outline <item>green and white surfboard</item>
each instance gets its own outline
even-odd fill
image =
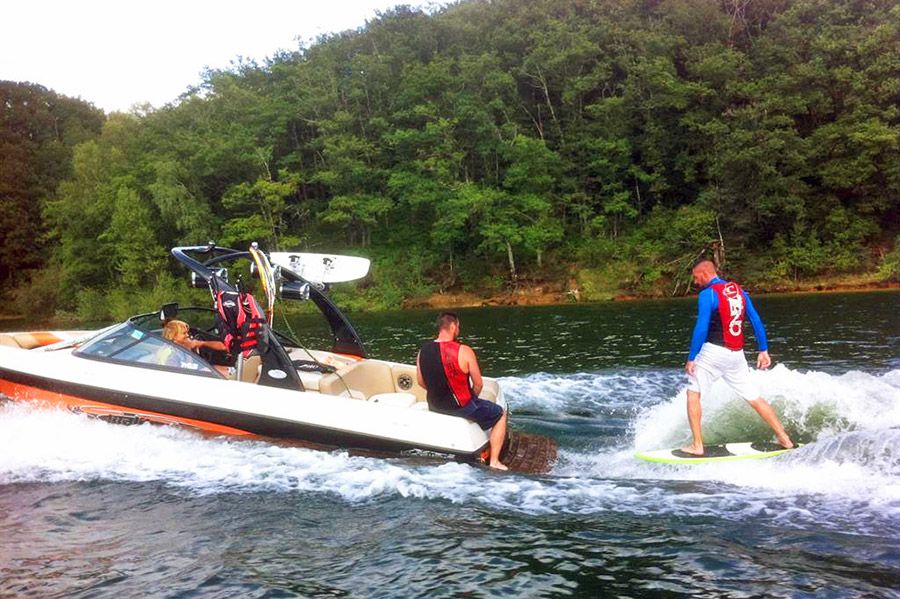
[[[695,464],[721,462],[751,459],[761,459],[773,457],[786,453],[795,448],[787,449],[776,443],[768,442],[744,442],[704,446],[704,456],[696,456],[682,451],[678,448],[672,449],[663,449],[639,452],[635,454],[636,458],[650,462],[673,464]]]

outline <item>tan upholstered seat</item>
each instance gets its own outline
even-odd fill
[[[379,393],[391,393],[395,391],[390,364],[374,360],[365,360],[350,365],[334,373],[323,375],[319,382],[319,391],[326,394],[335,395],[341,395],[364,399],[368,398]]]
[[[0,334],[0,345],[29,349],[40,347],[61,341],[60,337],[52,333],[44,332],[24,332],[20,333],[8,333]]]
[[[16,348],[22,348],[16,341],[13,335],[9,334],[0,334],[0,346],[4,346]]]
[[[394,385],[396,391],[411,393],[416,397],[417,401],[422,402],[426,400],[426,390],[417,384],[416,366],[410,365],[393,364],[391,368],[391,373]]]
[[[318,391],[320,381],[323,376],[321,372],[309,372],[297,369],[297,372],[305,390],[312,391]]]
[[[260,355],[252,355],[246,358],[239,356],[237,362],[237,379],[243,382],[256,383],[259,378],[262,361]]]
[[[318,382],[318,389],[321,393],[362,399],[371,399],[375,396],[385,394],[400,394],[411,397],[417,403],[425,404],[426,394],[424,389],[416,383],[416,366],[393,364],[376,360],[365,360],[347,365],[336,372],[322,375]],[[408,401],[404,398],[403,403]]]
[[[394,393],[382,393],[373,395],[367,399],[368,401],[386,406],[402,408],[408,408],[413,406],[416,402],[415,394],[403,392],[396,392]]]

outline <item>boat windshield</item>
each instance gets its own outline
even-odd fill
[[[79,349],[73,354],[85,358],[155,369],[173,371],[204,376],[221,377],[207,362],[192,352],[151,333],[145,332],[127,322],[95,338]]]

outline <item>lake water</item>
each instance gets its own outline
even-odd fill
[[[755,301],[767,324],[775,367],[753,375],[796,439],[809,445],[779,458],[722,465],[664,466],[635,461],[634,450],[670,446],[687,441],[683,364],[695,310],[694,300],[461,310],[463,338],[477,350],[486,373],[500,378],[510,405],[513,428],[552,435],[560,445],[560,463],[546,476],[503,475],[461,464],[361,457],[235,440],[202,438],[187,431],[162,427],[120,427],[59,412],[38,412],[17,404],[0,407],[0,597],[427,597],[490,596],[679,597],[688,594],[735,597],[898,597],[900,577],[900,292],[757,297]],[[430,335],[433,310],[353,317],[373,356],[412,362],[419,343]],[[704,430],[708,442],[766,440],[771,434],[747,405],[721,385],[704,399]],[[305,316],[289,323],[298,335],[314,340],[321,331]]]

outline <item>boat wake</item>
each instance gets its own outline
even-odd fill
[[[119,426],[65,412],[40,410],[18,403],[0,404],[0,485],[74,481],[156,482],[188,494],[276,492],[330,494],[349,502],[385,501],[394,498],[472,502],[491,509],[530,513],[571,513],[622,512],[693,517],[707,514],[737,520],[749,516],[768,518],[776,525],[803,525],[811,520],[835,530],[900,530],[900,370],[877,376],[854,371],[839,375],[794,371],[782,366],[755,375],[765,395],[784,415],[789,431],[807,445],[777,459],[722,464],[675,466],[647,464],[632,458],[637,449],[681,443],[687,432],[682,375],[674,370],[562,375],[535,374],[501,381],[518,422],[526,428],[541,428],[557,437],[561,449],[559,463],[549,476],[502,475],[465,464],[409,458],[382,459],[221,437],[209,438],[185,429],[155,425]],[[704,402],[704,421],[709,441],[767,439],[770,434],[751,409],[718,386]]]
[[[780,524],[810,517],[829,526],[841,521],[849,530],[886,525],[896,529],[900,506],[900,371],[895,370],[879,376],[856,371],[835,375],[815,371],[799,372],[780,365],[770,371],[753,373],[762,393],[777,409],[793,438],[805,446],[776,459],[715,464],[675,466],[644,463],[633,458],[635,451],[681,445],[690,438],[685,411],[685,381],[681,372],[637,371],[565,377],[543,374],[503,381],[510,403],[521,411],[564,420],[574,405],[582,419],[599,420],[630,416],[628,424],[614,437],[594,436],[562,451],[554,474],[561,478],[602,480],[655,485],[636,501],[674,512],[702,513],[709,509],[721,518],[769,511]],[[720,383],[703,402],[705,440],[710,443],[767,440],[773,435],[752,409]]]

